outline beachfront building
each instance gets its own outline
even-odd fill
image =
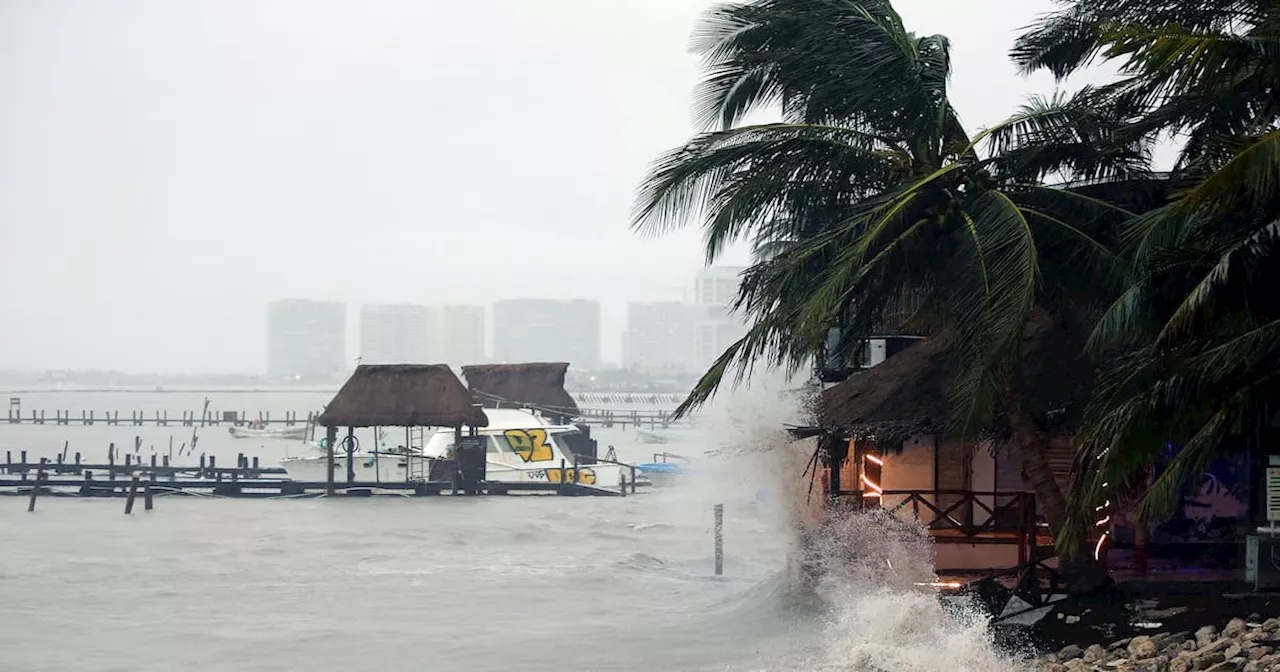
[[[493,307],[493,325],[494,359],[500,362],[568,362],[578,369],[592,369],[600,365],[601,311],[598,301],[579,299],[562,300],[544,299],[510,299],[496,302]]]
[[[484,306],[474,305],[445,305],[440,308],[439,353],[438,362],[447,363],[456,368],[471,364],[486,362],[486,310]]]
[[[693,310],[694,314],[693,337],[693,359],[695,368],[705,369],[711,365],[731,346],[745,335],[747,327],[744,319],[732,311],[732,305],[736,297],[741,280],[741,274],[745,269],[738,267],[711,267],[699,271],[695,278]]]
[[[408,304],[366,304],[361,307],[360,322],[360,355],[362,364],[380,365],[385,364],[423,364],[434,363],[433,341],[439,334],[439,315],[428,306]]]
[[[623,336],[623,368],[653,373],[681,373],[693,370],[696,364],[694,335],[697,321],[697,309],[685,302],[630,302],[627,307],[627,328]]]
[[[339,302],[292,299],[272,302],[268,307],[268,378],[291,382],[328,381],[339,377],[345,372],[346,358],[345,348],[346,318],[345,304]]]
[[[1015,435],[1000,423],[986,431],[982,440],[964,441],[948,438],[950,399],[959,360],[945,336],[910,343],[884,359],[883,363],[858,371],[821,394],[818,410],[821,427],[817,429],[825,464],[820,476],[827,499],[854,508],[881,506],[908,522],[921,521],[934,537],[939,571],[1010,567],[1036,557],[1038,549],[1049,554],[1054,540],[1038,522],[1042,513],[1023,466]],[[1064,491],[1069,483],[1073,452],[1072,438],[1088,388],[1092,367],[1082,359],[1084,329],[1039,316],[1026,336],[1022,369],[1017,374],[1027,410],[1043,430],[1043,445],[1054,479]]]

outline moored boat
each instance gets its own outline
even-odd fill
[[[308,429],[306,425],[276,428],[250,425],[245,427],[230,427],[229,432],[232,437],[237,439],[256,438],[262,439],[266,438],[275,439],[305,439]]]
[[[483,409],[489,424],[475,431],[484,440],[487,451],[485,481],[490,483],[569,482],[606,489],[619,489],[624,481],[631,484],[634,465],[609,462],[597,462],[579,457],[576,472],[574,455],[567,445],[582,431],[574,425],[556,425],[529,411],[521,409]],[[353,450],[351,469],[355,481],[362,483],[400,483],[438,479],[439,466],[453,457],[455,431],[451,428],[430,430],[423,435],[421,445],[399,446],[391,450],[381,445],[371,450]],[[301,481],[327,481],[328,459],[327,446],[314,443],[317,454],[282,459],[281,464],[291,479]],[[340,440],[334,457],[335,480],[345,481],[348,473],[347,455]],[[464,426],[461,434],[466,437],[472,430]]]

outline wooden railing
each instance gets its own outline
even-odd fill
[[[875,501],[879,501],[884,509],[909,522],[914,521],[926,527],[938,543],[993,544],[1018,544],[1020,563],[1029,560],[1034,546],[1037,526],[1035,498],[1032,492],[978,492],[958,490],[885,490]]]

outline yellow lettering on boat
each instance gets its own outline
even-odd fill
[[[503,432],[513,451],[520,456],[525,463],[550,461],[555,457],[552,448],[547,442],[547,433],[541,429],[514,429]]]
[[[549,481],[553,483],[569,482],[570,483],[575,482],[574,477],[575,470],[573,468],[557,469],[547,469],[546,474]],[[594,485],[596,482],[596,475],[593,469],[587,468],[580,468],[576,482],[585,485]]]

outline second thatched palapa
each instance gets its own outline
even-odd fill
[[[432,427],[487,426],[488,422],[483,410],[476,406],[464,385],[447,365],[360,365],[318,418],[318,424],[328,427]]]
[[[520,363],[516,364],[471,365],[462,367],[462,374],[476,400],[488,408],[519,406],[531,406],[569,416],[576,416],[579,410],[575,401],[564,388],[569,363]]]

